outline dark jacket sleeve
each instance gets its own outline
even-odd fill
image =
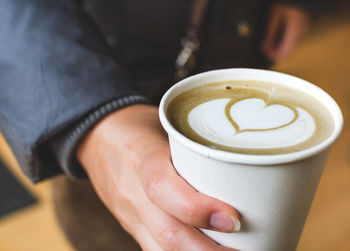
[[[119,68],[115,58],[94,24],[75,2],[71,0],[1,0],[0,5],[0,127],[24,172],[35,182],[60,172],[59,166],[56,162],[48,142],[53,136],[98,107],[111,101],[124,97],[137,94],[131,87],[127,79]]]
[[[114,111],[133,104],[149,104],[149,101],[145,97],[138,95],[131,95],[129,96],[125,96],[109,102],[97,108],[72,125],[66,128],[52,138],[49,143],[53,153],[56,158],[59,165],[66,175],[67,174],[70,178],[76,179],[87,178],[86,174],[83,168],[78,161],[76,157],[76,151],[79,145],[87,133],[100,121],[106,116]]]

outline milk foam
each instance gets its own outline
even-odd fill
[[[292,108],[278,104],[266,105],[264,100],[257,98],[248,98],[237,102],[230,107],[229,114],[232,120],[231,122],[225,112],[226,107],[230,101],[229,97],[207,101],[193,108],[188,115],[188,122],[191,128],[200,136],[215,143],[229,147],[262,149],[287,147],[296,145],[310,139],[314,133],[316,128],[314,119],[307,111],[299,107]]]
[[[221,150],[244,154],[265,155],[290,153],[307,149],[322,142],[330,136],[334,128],[334,123],[331,115],[326,107],[307,93],[293,88],[274,83],[262,82],[251,80],[234,80],[207,84],[184,91],[174,98],[167,107],[167,117],[175,129],[190,139],[200,144]]]

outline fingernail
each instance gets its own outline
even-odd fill
[[[214,212],[216,213],[212,213],[209,220],[209,224],[212,228],[227,232],[236,232],[240,231],[241,225],[240,221],[238,219],[223,212]]]

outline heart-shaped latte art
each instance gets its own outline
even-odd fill
[[[238,133],[248,131],[261,131],[274,130],[282,127],[287,126],[292,123],[297,119],[298,115],[297,111],[294,109],[281,104],[275,104],[267,105],[264,100],[257,98],[249,98],[233,103],[229,102],[226,107],[226,115],[233,125]]]
[[[315,123],[313,117],[305,110],[299,107],[288,107],[290,106],[275,103],[271,104],[266,104],[264,100],[259,98],[251,98],[235,101],[229,98],[212,99],[195,107],[188,113],[188,123],[191,129],[201,137],[216,144],[230,147],[247,148],[276,148],[296,145],[312,137],[315,130]]]

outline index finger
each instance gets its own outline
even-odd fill
[[[142,166],[138,172],[141,183],[147,195],[153,203],[174,217],[187,224],[201,228],[223,232],[232,232],[239,231],[241,226],[239,213],[232,207],[226,203],[208,196],[200,193],[183,180],[176,172],[173,167],[169,155],[162,154],[158,153],[153,155],[143,162]]]

